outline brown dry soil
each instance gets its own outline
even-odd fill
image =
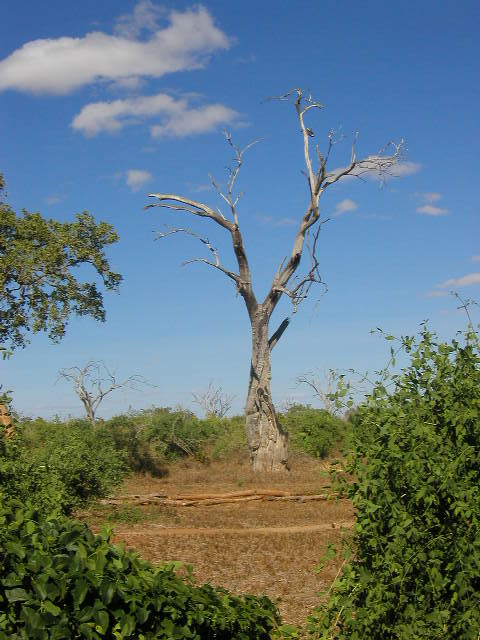
[[[81,515],[95,530],[108,519],[114,531],[113,542],[123,541],[127,547],[137,550],[141,556],[155,563],[175,560],[193,565],[196,582],[225,587],[235,593],[267,594],[273,599],[279,599],[279,608],[284,622],[301,626],[319,601],[318,593],[328,588],[338,571],[340,560],[331,562],[320,572],[315,571],[328,542],[337,543],[349,532],[353,523],[352,509],[347,500],[297,502],[283,501],[252,501],[205,506],[169,507],[156,504],[133,506],[96,506]],[[297,495],[309,495],[329,492],[329,462],[298,455],[292,457],[290,474],[252,474],[245,456],[237,455],[226,461],[219,461],[206,465],[191,460],[171,465],[167,476],[159,479],[140,475],[128,478],[116,494],[123,495],[162,493],[172,496],[184,494],[221,493],[250,489],[279,489]]]

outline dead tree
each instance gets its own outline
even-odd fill
[[[237,291],[244,300],[251,324],[252,350],[249,384],[245,410],[247,439],[254,471],[280,471],[288,469],[288,438],[278,421],[272,401],[270,388],[271,378],[271,353],[289,324],[290,318],[284,319],[273,333],[269,335],[269,321],[282,295],[291,299],[294,314],[300,304],[308,295],[313,284],[322,282],[317,254],[317,247],[320,229],[326,220],[321,218],[319,203],[325,191],[346,176],[362,177],[366,173],[375,174],[382,178],[399,160],[403,144],[390,143],[378,153],[359,160],[356,155],[354,138],[348,165],[331,171],[327,168],[332,150],[337,142],[334,131],[329,132],[327,151],[322,154],[317,144],[313,161],[310,148],[314,132],[305,123],[305,116],[324,106],[300,89],[295,89],[276,99],[293,100],[302,136],[308,193],[306,209],[299,216],[299,222],[290,255],[282,260],[273,278],[270,289],[263,301],[258,301],[253,288],[251,272],[240,226],[237,205],[241,194],[235,193],[235,186],[245,152],[254,142],[242,150],[233,143],[230,135],[226,134],[227,140],[234,151],[234,164],[229,173],[226,190],[222,191],[212,178],[212,184],[229,209],[228,214],[182,195],[163,193],[149,194],[158,201],[145,207],[164,207],[171,210],[185,212],[196,217],[210,219],[230,235],[239,271],[232,271],[223,266],[217,251],[210,241],[189,228],[172,228],[158,237],[164,237],[183,232],[200,240],[210,253],[210,258],[195,258],[184,263],[201,262],[219,271],[232,280]],[[295,277],[303,253],[308,253],[310,263],[304,275]]]
[[[216,387],[213,385],[213,381],[210,381],[206,389],[198,393],[192,392],[193,402],[204,411],[205,417],[214,416],[221,418],[225,417],[231,408],[234,396],[224,392],[221,386]]]
[[[340,409],[337,405],[335,394],[337,390],[340,374],[336,371],[331,369],[327,372],[323,372],[322,379],[314,372],[308,372],[297,377],[297,384],[302,384],[306,385],[312,389],[315,395],[323,404],[323,408],[332,415],[339,415]]]
[[[115,372],[111,372],[103,362],[99,361],[90,361],[82,367],[74,367],[59,370],[59,379],[63,379],[73,384],[74,391],[81,401],[84,407],[87,417],[94,426],[96,422],[96,413],[99,406],[106,396],[116,390],[121,388],[138,389],[143,385],[151,385],[143,376],[135,374],[121,381],[117,379]]]

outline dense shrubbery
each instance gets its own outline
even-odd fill
[[[117,416],[102,423],[100,430],[104,430],[111,435],[117,448],[125,453],[129,468],[135,471],[149,472],[156,476],[165,473],[165,465],[186,456],[192,456],[203,461],[218,457],[229,452],[233,449],[246,449],[244,418],[239,416],[231,418],[219,418],[212,416],[202,420],[189,411],[179,409],[174,411],[169,408],[153,408],[128,415]]]
[[[393,377],[393,390],[380,383],[353,418],[352,453],[345,468],[355,481],[344,486],[356,509],[357,522],[354,530],[353,555],[345,564],[327,603],[311,621],[316,637],[356,640],[382,640],[386,638],[438,640],[477,640],[480,628],[480,355],[477,337],[471,331],[464,342],[441,343],[425,327],[418,341],[408,338],[401,339],[411,363],[400,375]]]
[[[187,579],[176,576],[174,564],[155,568],[135,555],[109,543],[107,535],[96,536],[84,525],[58,516],[42,517],[12,500],[5,502],[0,499],[0,640],[67,639],[73,638],[98,639],[167,639],[268,640],[272,629],[279,621],[275,605],[266,597],[245,596],[237,597],[220,588],[215,589],[208,585],[195,586]]]
[[[298,450],[302,450],[311,455],[318,458],[324,458],[337,447],[344,436],[347,426],[345,421],[323,409],[315,409],[309,406],[293,405],[281,418],[282,426],[289,432],[291,446]]]
[[[126,470],[124,455],[116,449],[115,444],[110,434],[95,430],[88,421],[73,421],[69,423],[49,423],[42,420],[34,420],[18,425],[16,436],[6,441],[0,437],[0,489],[5,496],[17,498],[23,502],[31,501],[36,508],[46,512],[58,510],[66,514],[71,513],[74,509],[84,506],[90,499],[105,496],[122,480]]]

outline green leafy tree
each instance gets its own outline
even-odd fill
[[[46,331],[52,340],[58,341],[63,337],[68,320],[72,313],[81,316],[87,315],[101,321],[105,319],[102,293],[95,281],[82,281],[75,272],[75,268],[90,264],[107,290],[116,290],[122,279],[121,275],[112,271],[104,251],[105,247],[118,241],[118,237],[112,226],[105,222],[97,223],[87,211],[77,214],[75,222],[62,222],[42,217],[40,213],[32,213],[25,211],[19,216],[3,199],[5,181],[0,174],[0,344],[3,351],[26,346],[28,332]]]
[[[418,340],[406,336],[400,341],[410,357],[410,363],[399,375],[378,384],[353,418],[352,451],[346,467],[348,477],[345,488],[355,507],[356,518],[351,551],[325,605],[311,622],[315,637],[343,640],[423,639],[478,640],[480,628],[480,351],[478,338],[471,325],[464,338],[442,344],[425,325]]]

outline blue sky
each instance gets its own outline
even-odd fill
[[[344,143],[336,145],[332,168],[348,163],[352,136],[358,130],[357,155],[375,154],[387,141],[406,138],[408,151],[396,177],[380,189],[374,180],[344,180],[330,189],[322,200],[322,214],[330,219],[321,232],[320,269],[329,293],[312,292],[272,354],[272,391],[278,406],[287,398],[316,403],[307,390],[296,385],[296,377],[308,371],[351,367],[369,371],[384,365],[387,346],[368,331],[377,325],[394,334],[414,333],[425,318],[445,338],[466,325],[448,291],[479,299],[480,279],[479,181],[476,176],[479,134],[479,6],[477,2],[353,2],[339,1],[166,3],[84,0],[80,2],[6,1],[0,26],[0,169],[6,178],[10,205],[68,221],[82,209],[113,224],[122,239],[109,253],[113,267],[125,276],[120,294],[105,294],[106,324],[72,318],[64,342],[54,346],[40,333],[2,365],[1,383],[13,390],[15,408],[28,415],[81,415],[80,403],[65,383],[55,383],[58,370],[100,358],[121,377],[139,372],[157,386],[141,392],[118,392],[102,405],[100,413],[106,417],[129,407],[191,405],[191,393],[203,390],[211,379],[236,397],[234,410],[242,410],[248,381],[250,339],[247,315],[229,280],[199,263],[181,268],[181,261],[203,253],[192,238],[153,239],[166,225],[189,225],[216,244],[226,265],[233,265],[230,247],[216,225],[161,209],[143,210],[149,192],[179,193],[216,206],[221,204],[209,186],[209,172],[222,184],[232,155],[221,133],[226,127],[240,147],[259,137],[263,140],[248,152],[238,183],[244,194],[238,210],[259,298],[266,292],[280,260],[290,251],[298,221],[307,203],[301,136],[293,105],[264,99],[298,86],[307,89],[327,107],[308,120],[318,143],[325,148],[330,128],[344,132]],[[277,310],[272,328],[291,311],[287,300]]]

